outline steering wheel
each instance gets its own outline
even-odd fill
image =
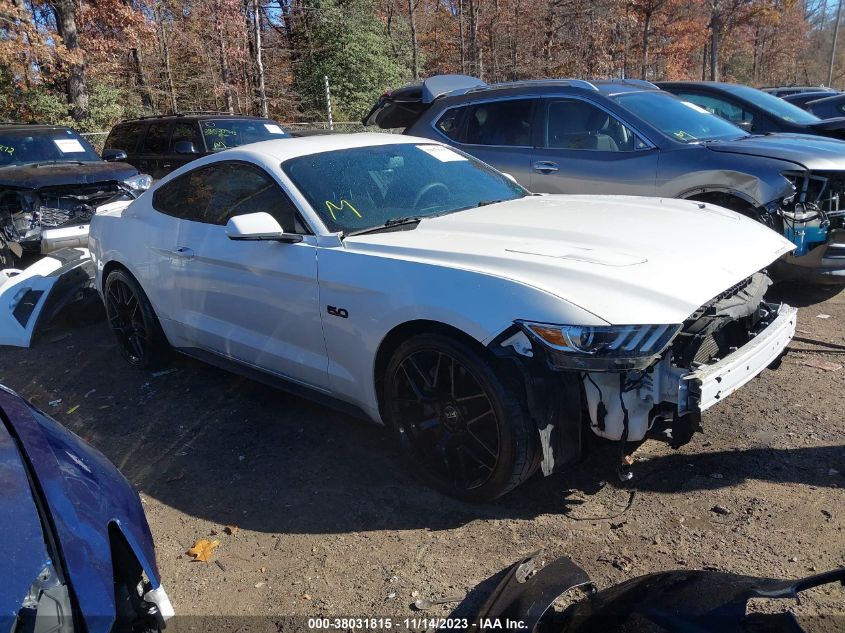
[[[437,190],[442,190],[447,197],[451,194],[447,186],[441,182],[432,182],[422,187],[415,197],[412,206],[415,210],[420,208],[420,203],[430,192]]]

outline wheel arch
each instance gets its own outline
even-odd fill
[[[416,335],[437,333],[449,335],[457,338],[485,355],[490,353],[480,341],[460,328],[440,321],[425,319],[414,319],[398,324],[388,331],[379,344],[375,355],[373,367],[373,379],[379,411],[383,418],[383,380],[384,372],[391,357],[395,351],[403,342]]]
[[[686,200],[703,202],[718,205],[743,214],[752,216],[761,205],[750,196],[738,190],[727,187],[712,185],[714,186],[697,187],[682,194],[679,197]]]

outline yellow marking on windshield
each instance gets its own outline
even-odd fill
[[[8,146],[0,145],[0,152],[4,152],[10,155],[14,153],[15,149],[12,147]]]
[[[327,208],[333,219],[337,220],[336,216],[335,211],[341,212],[345,207],[352,211],[358,218],[362,218],[362,215],[355,208],[352,204],[347,201],[342,199],[339,204],[335,204],[332,202],[327,200],[326,203]]]

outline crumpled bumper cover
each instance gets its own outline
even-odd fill
[[[0,345],[29,347],[36,329],[50,321],[57,313],[83,289],[92,285],[95,274],[94,265],[86,248],[70,248],[60,250],[42,258],[24,270],[8,269],[0,271]]]

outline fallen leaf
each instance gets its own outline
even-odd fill
[[[218,540],[211,541],[206,539],[200,539],[195,542],[194,546],[187,551],[187,554],[193,556],[196,561],[208,562],[212,557],[214,549],[220,545]]]
[[[266,568],[264,567],[260,567],[259,570],[260,573],[263,574],[266,572]]]
[[[824,319],[830,319],[831,317],[831,315],[827,314],[819,314],[818,313],[817,318]]]
[[[236,526],[232,525],[226,525],[224,529],[224,532],[229,535],[233,535],[238,532],[240,528]]]

